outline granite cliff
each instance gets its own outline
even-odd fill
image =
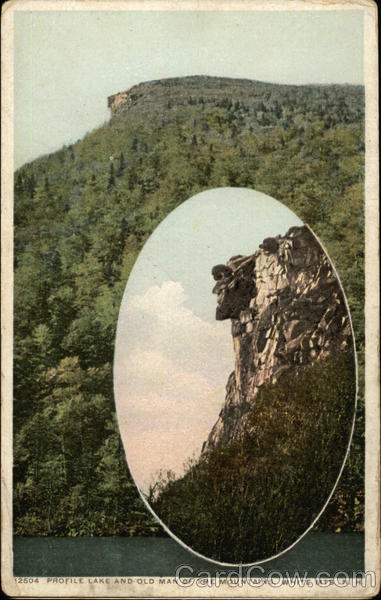
[[[256,398],[261,387],[276,382],[282,373],[296,366],[302,366],[329,359],[338,350],[352,349],[352,334],[347,308],[339,282],[325,253],[307,226],[291,227],[285,235],[265,239],[252,256],[234,256],[224,265],[216,265],[212,271],[216,284],[213,290],[217,295],[216,320],[231,319],[235,359],[235,367],[227,382],[225,403],[202,449],[203,454],[218,446],[239,440],[248,429],[248,415],[255,407]]]

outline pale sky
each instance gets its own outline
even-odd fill
[[[32,159],[80,139],[84,134],[108,120],[107,97],[142,81],[170,77],[202,74],[218,76],[239,77],[281,83],[344,83],[361,84],[363,80],[363,14],[361,10],[269,12],[191,11],[156,12],[58,11],[15,11],[15,168]]]
[[[114,388],[119,425],[129,467],[138,486],[145,491],[160,469],[181,473],[184,461],[194,454],[198,456],[224,402],[226,381],[235,366],[230,321],[215,321],[216,296],[211,293],[215,282],[210,274],[213,266],[227,261],[231,256],[252,254],[264,238],[285,233],[290,226],[303,224],[288,208],[265,194],[242,188],[219,188],[200,193],[178,207],[160,224],[146,243],[136,262],[125,291],[118,320],[114,367]]]

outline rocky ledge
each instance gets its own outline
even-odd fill
[[[343,292],[330,262],[317,240],[307,226],[291,227],[285,235],[265,239],[258,250],[251,256],[234,256],[224,265],[216,265],[211,272],[216,282],[213,292],[217,294],[217,305],[216,316],[218,320],[231,319],[235,359],[235,368],[229,377],[226,388],[226,399],[217,421],[202,448],[203,453],[240,438],[246,429],[246,417],[255,405],[255,399],[262,385],[276,382],[282,373],[293,366],[306,365],[327,359],[340,349],[349,349],[353,343],[351,327]]]

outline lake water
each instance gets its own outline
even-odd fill
[[[196,557],[170,538],[158,538],[142,537],[128,538],[98,537],[64,538],[42,537],[38,538],[14,537],[14,576],[50,577],[55,576],[152,576],[164,576],[173,577],[179,565],[190,565],[196,573],[201,570],[208,570],[212,574],[217,571],[232,569],[217,566]],[[256,571],[254,575],[263,576],[275,570],[281,573],[299,571],[299,574],[313,577],[320,571],[325,571],[333,575],[339,570],[350,574],[364,569],[364,535],[356,533],[343,533],[339,534],[310,532],[296,546],[278,558],[262,564],[263,572]]]

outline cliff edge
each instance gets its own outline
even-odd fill
[[[294,366],[307,365],[330,358],[338,350],[351,349],[352,333],[347,309],[342,290],[331,264],[320,245],[307,226],[291,227],[285,235],[265,239],[253,256],[234,256],[224,265],[216,265],[211,272],[217,283],[212,291],[217,294],[216,320],[231,319],[235,359],[235,368],[227,381],[225,402],[216,422],[202,448],[204,454],[220,445],[239,440],[247,429],[247,416],[255,406],[255,400],[260,388],[268,383],[275,383],[283,372]]]

